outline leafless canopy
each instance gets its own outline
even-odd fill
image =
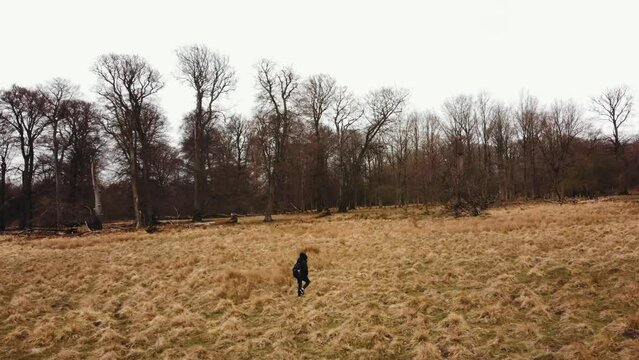
[[[258,92],[257,97],[259,102],[258,105],[262,111],[269,113],[273,113],[283,121],[287,121],[290,117],[291,113],[292,97],[299,86],[299,76],[289,67],[284,67],[278,70],[274,62],[264,59],[257,64],[258,75],[257,76]]]
[[[106,101],[109,108],[120,116],[136,121],[139,117],[146,102],[165,86],[160,74],[154,69],[142,58],[137,55],[130,55],[108,54],[100,57],[93,69],[99,80],[97,90],[98,95]]]
[[[449,125],[446,129],[451,141],[463,143],[467,145],[473,142],[477,128],[477,120],[473,113],[473,101],[471,96],[464,95],[460,95],[445,102],[444,107],[445,112],[449,120]],[[458,152],[464,150],[457,149]]]
[[[224,95],[235,90],[237,79],[235,72],[230,65],[228,56],[223,55],[212,51],[207,47],[203,45],[190,45],[192,46],[182,47],[176,51],[178,59],[178,78],[188,84],[196,93],[197,101],[201,102],[200,107],[206,105],[206,110],[209,114],[208,119],[212,118],[216,102]]]
[[[364,144],[362,149],[360,158],[363,158],[364,153],[368,150],[368,148],[377,135],[391,122],[395,120],[403,111],[409,96],[408,90],[403,89],[396,89],[388,87],[383,87],[369,93],[366,98],[366,115],[367,125],[365,129]]]
[[[634,98],[629,88],[625,86],[606,89],[602,94],[592,99],[593,105],[592,109],[602,119],[608,122],[613,126],[612,135],[608,137],[609,141],[613,144],[616,155],[619,155],[620,149],[624,142],[624,140],[620,132],[621,128],[632,115]]]
[[[325,74],[318,74],[310,77],[303,82],[300,96],[298,102],[298,106],[302,114],[311,120],[315,130],[319,128],[319,125],[324,115],[335,100],[336,82],[333,78]]]

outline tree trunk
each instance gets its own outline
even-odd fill
[[[337,202],[338,212],[347,212],[347,200],[346,195],[347,191],[346,172],[343,155],[343,151],[341,146],[337,149],[341,152],[339,153],[338,172],[338,197]]]
[[[201,200],[202,180],[202,174],[201,143],[200,125],[196,118],[196,123],[194,127],[194,168],[195,172],[194,177],[194,209],[193,214],[192,221],[197,222],[202,221],[202,204]]]
[[[629,165],[628,160],[623,151],[623,147],[621,147],[622,151],[621,153],[622,161],[622,170],[621,181],[622,181],[620,194],[623,195],[627,195],[629,194],[628,183],[628,177]]]
[[[315,180],[315,188],[316,192],[315,195],[316,209],[321,212],[326,206],[326,192],[327,176],[326,165],[324,151],[321,140],[321,134],[319,128],[319,122],[315,126],[315,138],[317,149],[316,157]]]
[[[27,229],[31,228],[31,223],[30,212],[31,204],[30,206],[31,198],[30,194],[31,192],[30,185],[28,179],[29,176],[26,170],[23,174],[22,189],[23,202],[22,206],[22,210],[21,229]]]
[[[23,185],[22,183],[23,191],[23,206],[21,228],[24,229],[30,229],[32,226],[32,213],[31,211],[32,207],[31,203],[32,199],[31,192],[32,194],[32,188],[30,179],[30,175],[26,170],[23,176]]]
[[[3,157],[0,164],[0,231],[4,231],[6,229],[5,220],[5,202],[6,180],[6,175],[7,169],[6,162]]]
[[[90,168],[91,174],[91,179],[94,196],[94,207],[90,219],[86,221],[87,227],[92,231],[98,230],[102,230],[103,226],[102,222],[103,214],[101,198],[101,189],[99,185],[96,173],[95,166],[95,159],[91,158]]]
[[[528,169],[528,158],[527,149],[524,145],[523,148],[523,155],[524,159],[523,164],[523,192],[527,200],[529,198]]]
[[[58,123],[54,122],[53,131],[53,149],[54,161],[55,183],[55,201],[56,227],[60,227],[62,220],[60,203],[61,197],[61,173],[60,168],[59,149],[59,145],[57,135],[57,124]]]
[[[276,186],[274,177],[273,170],[268,170],[272,172],[270,173],[268,181],[268,196],[264,219],[265,222],[269,222],[273,221],[272,216],[274,209],[274,205],[276,192],[275,190]]]
[[[456,160],[455,183],[455,188],[456,204],[459,205],[461,204],[462,196],[462,185],[464,174],[464,157],[465,153],[462,148],[458,140],[457,139],[455,153],[456,151]],[[466,154],[469,152],[467,150]]]
[[[555,191],[559,202],[563,202],[564,200],[564,195],[563,186],[561,182],[556,182],[555,187]]]
[[[505,184],[506,180],[505,171],[504,171],[502,162],[500,160],[500,163],[498,169],[498,187],[499,199],[502,203],[506,200],[505,189]]]
[[[345,190],[344,189],[344,185],[340,185],[338,192],[338,205],[337,203],[338,208],[338,212],[347,212],[347,202],[344,195]]]
[[[24,167],[22,175],[22,188],[23,204],[21,224],[21,229],[30,229],[32,226],[32,184],[34,164],[33,146],[31,144],[29,148],[29,153],[23,156],[24,160]]]
[[[531,154],[531,160],[532,180],[532,199],[535,199],[538,193],[536,190],[537,190],[537,177],[535,161],[535,150],[533,146]]]
[[[129,153],[130,151],[130,169],[132,192],[133,204],[135,216],[135,225],[136,229],[141,229],[144,225],[141,210],[141,202],[139,192],[139,184],[137,164],[137,156],[135,147],[135,143],[130,144]]]
[[[197,92],[196,101],[196,110],[194,128],[194,207],[192,221],[194,222],[198,222],[202,221],[203,217],[202,195],[203,177],[202,147],[201,144],[203,132],[203,107],[202,105],[204,94],[201,90]]]
[[[463,167],[464,161],[463,154],[459,154],[457,155],[456,188],[456,194],[457,204],[461,204],[462,192],[462,187]]]
[[[95,167],[95,161],[96,160],[92,159],[91,164],[91,174],[94,196],[94,212],[95,216],[99,218],[102,222],[103,212],[101,197],[101,193],[102,191],[97,178]]]
[[[142,163],[143,167],[142,172],[143,172],[142,181],[141,185],[143,193],[143,201],[144,211],[143,218],[144,226],[150,226],[155,224],[155,220],[154,207],[151,192],[150,169],[150,165],[148,151],[148,144],[143,151],[142,149]]]
[[[359,178],[359,172],[356,168],[351,175],[351,177],[348,184],[348,191],[347,193],[349,200],[348,206],[349,210],[353,210],[357,208],[357,186]]]
[[[347,201],[346,197],[347,189],[347,184],[345,179],[345,175],[343,169],[340,169],[338,176],[338,203],[337,201],[338,212],[347,212],[348,208],[347,207]]]

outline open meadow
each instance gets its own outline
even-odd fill
[[[325,358],[366,359],[639,359],[639,199],[628,197],[561,205],[548,203],[519,205],[492,209],[479,217],[454,219],[420,209],[366,209],[320,218],[310,215],[276,216],[276,223],[264,224],[257,218],[240,218],[240,224],[161,228],[158,233],[121,232],[32,239],[15,236],[0,237],[0,358],[9,359],[144,359],[148,358],[311,359]],[[303,298],[297,298],[291,269],[300,250],[308,252],[311,284]]]

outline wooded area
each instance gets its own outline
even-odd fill
[[[166,118],[157,97],[166,79],[139,55],[102,54],[93,66],[98,102],[85,101],[72,81],[57,78],[34,88],[15,85],[0,92],[0,228],[60,227],[88,223],[99,229],[100,221],[134,219],[137,228],[146,227],[165,217],[190,218],[195,221],[218,214],[263,213],[266,222],[279,212],[335,209],[342,211],[367,206],[445,203],[455,212],[474,213],[495,203],[519,199],[553,199],[561,201],[566,197],[629,193],[639,182],[639,139],[626,131],[633,118],[631,89],[622,86],[595,93],[587,109],[564,100],[542,105],[533,95],[522,92],[517,103],[506,104],[483,93],[450,97],[439,111],[417,112],[409,110],[409,91],[385,86],[359,97],[326,73],[302,77],[292,69],[264,59],[255,65],[256,106],[253,114],[231,113],[219,104],[234,90],[237,77],[228,57],[199,45],[177,49],[177,77],[193,95],[193,110],[183,116],[179,146],[170,145]],[[410,99],[417,106],[421,99]]]

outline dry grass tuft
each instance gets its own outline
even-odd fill
[[[264,224],[257,218],[245,218],[235,226],[166,227],[154,234],[142,232],[107,232],[80,236],[29,239],[7,236],[0,238],[0,358],[61,359],[231,358],[236,359],[342,358],[455,359],[639,359],[639,202],[629,197],[575,204],[530,204],[493,210],[479,217],[455,219],[417,208],[361,210],[319,218],[302,215],[283,215],[273,224]],[[297,298],[290,270],[299,252],[308,253],[311,284],[304,298]]]

